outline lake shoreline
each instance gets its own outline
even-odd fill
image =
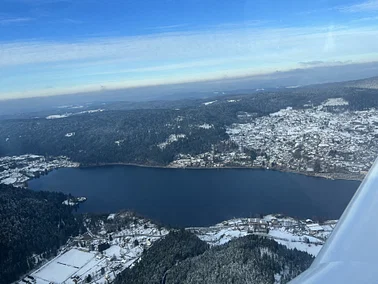
[[[239,166],[212,167],[177,167],[158,165],[149,165],[145,164],[129,163],[119,162],[117,163],[103,163],[93,164],[79,165],[79,168],[93,168],[97,167],[118,166],[132,166],[144,168],[169,169],[174,169],[197,170],[210,170],[233,169],[246,169],[259,170],[276,171],[286,173],[292,173],[312,177],[322,178],[332,180],[339,180],[362,181],[366,177],[361,174],[343,173],[317,173],[296,171],[288,169],[266,168],[261,167]]]
[[[210,168],[197,170],[182,170],[170,168],[122,165],[108,165],[77,168],[62,168],[28,182],[28,189],[41,191],[57,191],[74,196],[85,196],[88,200],[80,206],[77,213],[107,213],[125,209],[134,211],[165,224],[184,227],[205,226],[235,217],[252,216],[256,214],[267,214],[275,212],[300,218],[317,217],[328,219],[338,219],[361,182],[344,180],[333,180],[271,170],[232,169],[228,170],[222,170]]]

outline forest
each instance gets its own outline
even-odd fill
[[[186,284],[203,283],[215,284],[222,283],[246,283],[273,284],[278,276],[283,284],[287,282],[309,267],[314,258],[306,253],[295,250],[290,250],[272,240],[255,235],[251,235],[233,240],[223,245],[210,248],[207,244],[199,239],[192,233],[182,230],[180,231],[171,231],[167,236],[156,243],[148,250],[143,253],[141,260],[133,268],[124,270],[116,279],[115,284],[139,283],[160,284],[182,283]]]
[[[63,193],[45,192],[37,192],[30,190],[17,188],[10,186],[0,184],[0,255],[0,283],[10,283],[16,280],[22,275],[40,263],[40,261],[55,256],[60,246],[65,244],[69,237],[76,235],[85,229],[81,224],[80,216],[75,216],[71,213],[72,208],[61,203],[67,198]]]
[[[221,96],[209,99],[186,100],[170,102],[159,102],[138,105],[141,109],[130,109],[129,104],[122,102],[107,105],[103,112],[80,114],[58,119],[49,119],[43,118],[3,120],[0,126],[0,156],[15,155],[30,153],[47,156],[55,156],[64,155],[83,165],[97,165],[111,163],[123,163],[166,166],[173,161],[178,154],[186,154],[195,155],[213,150],[218,151],[233,150],[236,145],[221,143],[229,138],[226,132],[226,126],[236,122],[242,122],[240,114],[247,113],[254,116],[263,116],[289,106],[296,108],[303,108],[305,104],[317,105],[332,97],[343,97],[349,102],[348,109],[353,110],[362,110],[378,106],[378,96],[376,90],[341,87],[333,84],[326,84],[292,89],[284,89],[248,94]],[[166,141],[173,134],[179,134],[184,137],[168,144],[164,147],[157,146]],[[212,126],[209,128],[200,127],[205,124]],[[204,104],[209,101],[215,101],[211,104]]]

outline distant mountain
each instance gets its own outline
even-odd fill
[[[150,249],[143,254],[140,261],[132,269],[127,269],[119,275],[115,282],[117,284],[139,283],[154,284],[163,283],[167,284],[176,283],[190,284],[199,283],[215,284],[230,283],[257,283],[261,284],[276,283],[285,283],[309,267],[314,259],[306,253],[295,250],[290,250],[274,241],[255,235],[251,235],[233,240],[226,244],[216,247],[208,248],[206,244],[190,233],[185,231],[179,232],[172,232],[167,236],[154,244]]]
[[[373,77],[365,79],[350,81],[345,83],[346,86],[349,87],[359,88],[372,89],[378,89],[378,75],[377,77]]]
[[[257,75],[238,78],[225,78],[217,80],[185,83],[180,84],[152,86],[124,89],[113,90],[102,88],[98,92],[93,92],[59,95],[55,96],[2,100],[0,104],[0,118],[18,118],[32,115],[39,116],[39,112],[56,111],[63,106],[80,106],[88,107],[117,102],[146,102],[160,100],[201,99],[224,94],[250,94],[255,92],[260,89],[271,90],[282,87],[295,86],[305,86],[313,84],[320,84],[353,80],[375,76],[378,72],[378,62],[370,62],[372,63],[351,64],[331,66],[311,66],[307,63],[300,64],[305,68],[301,68],[288,71]]]

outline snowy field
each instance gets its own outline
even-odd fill
[[[71,277],[78,275],[82,279],[89,274],[90,274],[93,269],[97,270],[101,270],[101,263],[105,260],[97,259],[94,253],[82,251],[78,249],[72,249],[67,252],[63,254],[58,256],[53,260],[49,262],[36,271],[30,275],[35,278],[37,284],[56,283],[68,283],[66,284],[74,283]]]
[[[278,243],[283,245],[290,249],[295,249],[306,252],[314,256],[318,254],[323,245],[323,243],[318,239],[314,237],[307,235],[298,236],[291,233],[287,231],[283,228],[279,229],[274,229],[269,231],[269,236],[274,239]],[[307,244],[305,238],[309,239]]]

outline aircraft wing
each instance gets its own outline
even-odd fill
[[[366,283],[378,283],[378,159],[377,159],[350,202],[341,217],[336,227],[309,269],[304,272],[290,282],[291,284],[304,283],[357,283],[361,284]]]

